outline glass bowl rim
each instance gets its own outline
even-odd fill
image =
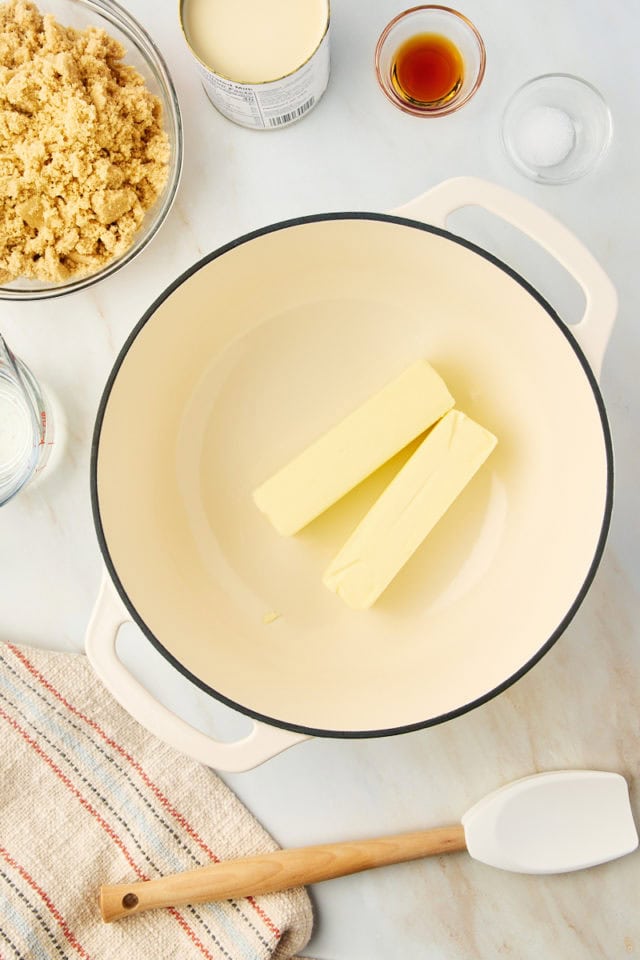
[[[482,36],[473,22],[458,10],[447,6],[436,4],[423,4],[406,9],[391,19],[383,29],[376,44],[374,59],[376,75],[380,88],[394,106],[406,113],[423,118],[433,118],[452,114],[466,104],[476,93],[484,78],[486,66],[486,49]],[[480,56],[480,62],[476,77],[472,86],[463,98],[454,100],[442,107],[429,110],[412,106],[398,97],[382,78],[381,66],[380,62],[382,50],[390,33],[399,22],[413,14],[425,11],[437,11],[451,15],[453,19],[460,21],[466,27],[477,42]]]
[[[589,81],[575,74],[564,72],[548,72],[531,78],[524,82],[510,95],[503,109],[499,131],[501,144],[507,158],[517,170],[533,182],[551,186],[560,186],[577,181],[591,172],[596,168],[609,147],[613,136],[613,120],[610,108],[602,92]],[[525,90],[544,81],[569,81],[573,84],[588,89],[602,108],[606,126],[603,141],[592,163],[580,172],[559,177],[549,177],[539,173],[536,168],[527,165],[509,145],[505,132],[507,116],[516,101]]]

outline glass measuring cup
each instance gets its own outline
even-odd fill
[[[54,429],[50,406],[45,398],[41,388],[26,364],[14,355],[0,333],[0,507],[43,470],[50,457],[54,442]]]

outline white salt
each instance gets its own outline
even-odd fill
[[[544,167],[555,166],[564,160],[575,146],[575,128],[569,115],[559,108],[547,106],[537,106],[528,111],[521,119],[517,132],[517,149],[521,159],[531,166]]]

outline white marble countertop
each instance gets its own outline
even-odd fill
[[[168,220],[150,247],[134,262],[105,282],[72,297],[26,304],[0,303],[0,328],[14,350],[60,398],[68,424],[66,450],[56,469],[5,507],[0,518],[0,638],[60,650],[81,650],[102,567],[89,502],[89,446],[98,400],[115,356],[131,328],[167,283],[204,254],[250,229],[292,216],[331,210],[389,210],[451,175],[474,174],[510,187],[557,215],[591,249],[618,288],[621,306],[601,378],[616,451],[615,509],[607,549],[592,588],[566,633],[537,666],[498,699],[441,727],[380,741],[306,741],[252,772],[224,777],[283,846],[409,830],[455,820],[477,799],[508,780],[546,769],[581,767],[620,771],[630,781],[635,812],[639,815],[640,651],[640,544],[637,499],[640,477],[637,441],[640,415],[637,242],[640,67],[636,52],[640,10],[631,1],[609,5],[590,0],[506,4],[500,0],[464,0],[460,7],[477,25],[487,45],[487,78],[473,101],[452,117],[421,122],[392,108],[377,88],[371,60],[378,33],[402,7],[391,0],[333,0],[332,77],[325,98],[303,121],[279,132],[259,134],[235,126],[217,114],[206,99],[178,27],[176,5],[127,0],[126,5],[150,31],[164,53],[176,84],[184,116],[186,157],[181,189]],[[622,958],[640,953],[640,853],[581,874],[534,878],[495,871],[461,855],[380,870],[313,888],[317,925],[307,953],[324,960],[519,958]],[[605,95],[614,116],[614,140],[600,169],[574,184],[555,188],[534,185],[510,167],[498,140],[500,116],[510,94],[528,78],[558,70],[587,78]],[[488,215],[457,214],[450,225],[515,266],[566,318],[577,317],[581,302],[573,282],[531,243]],[[163,700],[203,727],[221,723],[238,730],[247,722],[222,711],[171,671],[134,627],[124,629],[128,659]]]

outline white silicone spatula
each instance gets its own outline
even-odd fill
[[[473,858],[494,867],[522,873],[541,874],[574,871],[618,858],[636,849],[638,840],[625,779],[618,774],[594,771],[558,771],[525,777],[494,791],[467,811],[459,824],[394,836],[287,850],[209,865],[190,871],[142,882],[101,887],[101,912],[106,922],[154,908],[259,895],[343,876],[376,867],[466,849]]]

